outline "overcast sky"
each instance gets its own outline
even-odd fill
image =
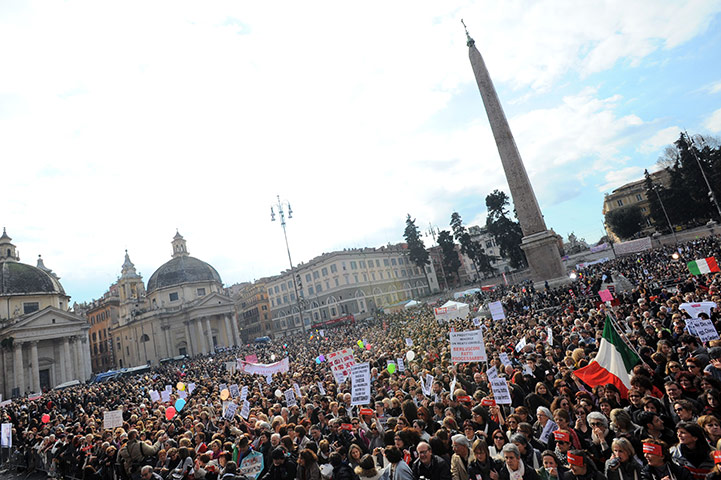
[[[464,19],[490,70],[549,227],[594,241],[603,234],[601,211],[604,193],[643,174],[685,127],[690,133],[721,134],[721,1],[471,1],[263,2],[115,1],[21,2],[0,1],[0,149],[3,205],[0,224],[7,227],[25,263],[34,264],[39,253],[60,278],[67,292],[78,302],[99,297],[118,276],[126,247],[145,280],[169,258],[176,227],[187,238],[190,254],[214,265],[227,285],[275,274],[288,267],[280,224],[270,222],[270,207],[278,194],[291,202],[295,216],[287,223],[291,250],[295,263],[344,247],[377,246],[401,241],[407,212],[426,230],[429,223],[446,229],[454,210],[469,224],[485,222],[485,196],[496,188],[508,190],[483,105],[471,69],[460,18]]]

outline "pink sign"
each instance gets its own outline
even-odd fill
[[[598,292],[598,293],[602,301],[606,302],[607,301],[611,301],[613,300],[613,296],[611,292],[607,289],[605,289]]]
[[[245,362],[250,363],[258,363],[257,355],[256,354],[252,354],[250,355],[246,355],[245,358]]]

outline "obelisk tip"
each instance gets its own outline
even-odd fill
[[[473,46],[474,46],[475,42],[470,36],[466,25],[465,24],[463,19],[461,19],[461,23],[463,24],[467,39],[467,45],[469,48]]]

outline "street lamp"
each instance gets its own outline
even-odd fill
[[[671,223],[664,205],[662,201],[659,192],[660,185],[656,184],[652,184],[652,188],[654,192],[655,192],[669,227],[674,237],[674,240],[676,244],[678,243],[677,236],[676,232]]]
[[[429,221],[429,229],[427,232],[427,234],[431,235],[435,243],[437,243],[436,236],[441,231],[437,226],[433,226]],[[443,265],[443,257],[442,252],[439,252],[440,260],[439,264],[440,264],[442,275],[444,282],[446,292],[448,289],[448,284]],[[429,289],[430,291],[430,284]]]
[[[271,206],[271,221],[275,221],[276,214],[273,207],[277,208],[280,221],[283,231],[289,261],[292,280],[301,322],[302,330],[305,334],[306,330],[305,322],[303,316],[303,309],[298,287],[299,279],[294,274],[294,268],[292,260],[287,237],[285,216],[284,207],[287,207],[288,219],[292,219],[292,208],[288,201],[281,201],[278,194],[276,204]]]
[[[689,149],[696,160],[704,180],[708,189],[708,194],[709,198],[715,206],[721,219],[721,209],[714,194],[704,170],[700,161],[700,160],[695,151],[695,143],[691,138],[685,130],[686,141]],[[689,144],[689,139],[691,141]]]

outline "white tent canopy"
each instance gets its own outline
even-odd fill
[[[414,300],[409,300],[404,306],[405,309],[408,309],[420,305],[420,303],[419,302]]]
[[[453,295],[455,300],[456,299],[463,298],[463,297],[472,295],[477,293],[481,291],[481,289],[479,288],[473,288],[463,291],[459,292],[455,292]]]
[[[470,310],[468,304],[453,301],[449,301],[440,307],[435,308],[434,312],[436,320],[440,322],[459,318],[464,319],[466,318]]]

